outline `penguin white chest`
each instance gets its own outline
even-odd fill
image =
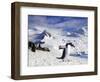
[[[67,50],[67,56],[70,56],[71,51],[71,47],[72,46],[68,45]]]
[[[69,58],[71,49],[71,46],[69,44],[65,49],[65,54],[66,58]]]

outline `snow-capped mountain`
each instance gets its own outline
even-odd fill
[[[29,41],[34,42],[32,43],[37,43],[42,42],[45,37],[51,37],[51,34],[45,30],[42,32],[37,34],[29,35]],[[31,32],[31,34],[32,34],[32,33]]]

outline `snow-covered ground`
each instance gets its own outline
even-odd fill
[[[33,52],[29,49],[29,61],[28,65],[31,66],[50,66],[63,65],[72,65],[83,64],[87,64],[87,58],[83,57],[85,58],[82,58],[78,56],[69,56],[67,59],[67,56],[64,60],[64,61],[60,59],[55,58],[58,57],[60,57],[62,53],[60,53],[55,50],[49,51],[51,52],[46,52],[37,50],[35,53]]]
[[[36,52],[32,52],[30,48],[29,50],[28,59],[28,66],[48,66],[63,65],[72,65],[87,64],[88,62],[88,54],[87,47],[88,49],[87,42],[88,44],[87,40],[87,36],[83,36],[83,35],[79,37],[76,38],[72,37],[61,36],[58,34],[59,35],[55,34],[57,35],[50,37],[46,37],[42,40],[45,41],[45,44],[42,45],[42,47],[48,47],[50,50],[50,52],[46,51],[36,50]],[[60,59],[57,59],[57,57],[61,57],[63,50],[64,49],[59,49],[59,45],[65,45],[66,42],[72,42],[75,46],[75,48],[71,47],[70,50],[69,55],[66,56],[64,60]]]

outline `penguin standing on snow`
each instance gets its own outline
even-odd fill
[[[67,44],[63,47],[60,46],[59,49],[63,49],[63,52],[61,57],[57,57],[57,59],[64,59],[66,56],[68,52],[68,46],[70,45],[72,47],[76,47],[71,43],[65,43]]]

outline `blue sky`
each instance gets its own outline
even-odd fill
[[[77,17],[63,16],[43,16],[39,15],[41,16],[35,15],[28,15],[28,25],[29,29],[36,29],[36,27],[42,27],[51,28],[62,29],[63,31],[70,32],[74,32],[81,29],[81,28],[85,28],[83,27],[88,26],[88,18],[86,17]]]
[[[28,18],[28,22],[30,23],[34,23],[36,21],[36,17],[38,21],[40,17],[40,20],[43,19],[45,19],[46,20],[48,24],[55,24],[67,21],[74,20],[79,21],[81,25],[83,25],[87,24],[87,17],[69,17],[65,16],[67,17],[63,16],[39,16],[33,15],[29,15]],[[40,21],[39,21],[39,22],[40,22]]]

